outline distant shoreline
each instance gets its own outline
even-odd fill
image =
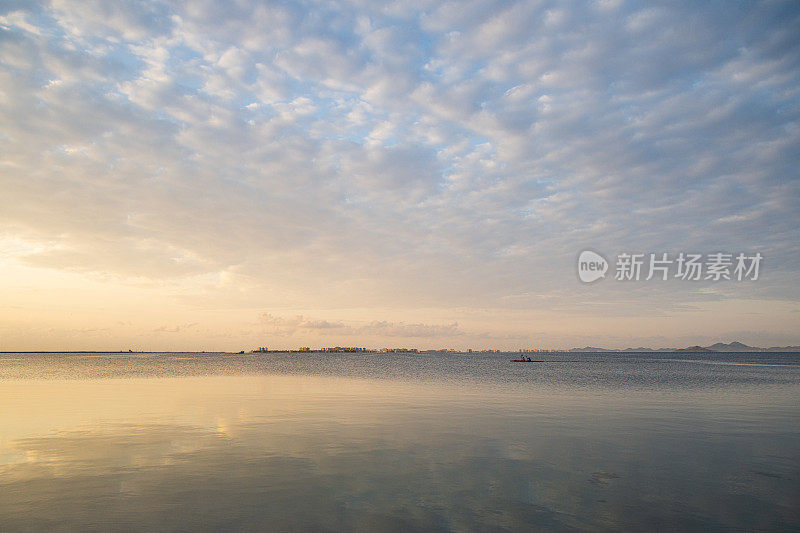
[[[478,355],[492,355],[530,353],[596,354],[707,354],[724,353],[761,354],[794,353],[800,352],[800,348],[791,347],[787,349],[763,349],[730,351],[720,350],[659,349],[643,350],[619,349],[621,350],[605,349],[592,350],[578,349],[550,350],[543,352],[523,352],[515,350],[493,352],[467,351],[460,351],[422,350],[415,352],[384,353],[378,352],[328,352],[321,350],[313,350],[302,352],[294,350],[247,351],[243,353],[239,351],[193,351],[189,350],[173,351],[160,350],[150,351],[106,350],[56,350],[22,351],[0,351],[0,355],[11,354],[217,354],[240,355],[275,354],[344,354],[351,355],[358,354],[381,355],[435,355],[439,354]]]

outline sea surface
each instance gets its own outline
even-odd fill
[[[688,354],[548,353],[543,363],[511,363],[516,354],[223,354],[213,353],[93,354],[0,354],[0,531],[205,531],[449,531],[626,530],[647,531],[800,530],[800,354],[750,353]]]

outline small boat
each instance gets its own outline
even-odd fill
[[[511,360],[511,362],[544,362],[543,360],[539,360],[523,359],[513,359],[515,360]]]

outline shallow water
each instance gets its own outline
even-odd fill
[[[0,354],[0,530],[328,530],[415,531],[670,529],[707,531],[734,528],[788,530],[800,528],[800,354],[560,354],[541,355],[546,363],[511,364],[512,355],[202,354]]]

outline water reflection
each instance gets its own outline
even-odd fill
[[[12,380],[1,382],[2,436],[0,443],[0,523],[7,529],[85,530],[176,529],[430,531],[630,528],[644,530],[673,528],[704,530],[737,527],[770,529],[800,526],[798,494],[798,388],[774,384],[766,396],[763,387],[731,390],[677,390],[656,394],[616,387],[572,390],[533,383],[505,388],[493,383],[431,379],[425,382],[323,375],[269,374],[136,379]]]

